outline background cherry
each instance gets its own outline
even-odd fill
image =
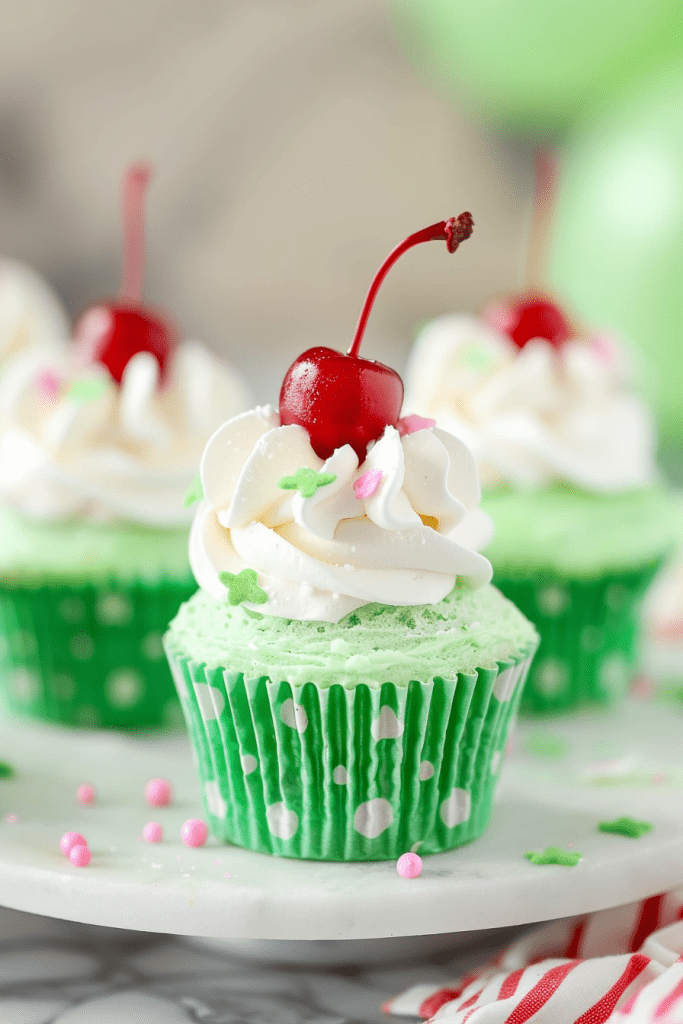
[[[169,357],[177,342],[177,334],[172,324],[157,312],[142,305],[141,300],[144,266],[144,195],[151,176],[150,167],[145,164],[133,164],[124,174],[121,199],[123,231],[123,267],[121,288],[118,299],[96,303],[82,314],[75,325],[74,338],[78,358],[84,362],[99,362],[106,366],[115,381],[120,384],[127,362],[136,354],[143,351],[150,352],[157,360],[163,377]]]
[[[381,363],[359,357],[358,353],[368,319],[377,293],[387,272],[400,256],[412,246],[431,240],[445,240],[449,252],[455,252],[460,242],[469,237],[474,226],[470,213],[463,213],[458,217],[436,223],[408,237],[392,251],[377,272],[366,297],[351,346],[346,354],[321,346],[311,348],[298,357],[286,373],[280,393],[280,418],[283,425],[297,423],[308,431],[311,444],[318,457],[328,459],[337,448],[350,443],[362,463],[365,459],[368,444],[380,437],[387,425],[397,426],[403,401],[403,381],[394,370]]]
[[[520,349],[533,338],[544,338],[558,348],[575,333],[561,310],[551,301],[539,295],[528,294],[511,301],[493,303],[484,310],[484,319],[494,327],[506,334],[515,342]]]

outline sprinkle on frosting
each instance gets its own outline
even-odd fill
[[[401,436],[405,436],[421,430],[432,428],[437,424],[435,419],[424,417],[414,414],[400,418],[398,422],[398,431]]]
[[[93,401],[101,397],[107,391],[107,380],[102,376],[76,379],[66,387],[65,392],[68,398],[75,401],[83,403]]]
[[[635,820],[629,816],[625,816],[612,821],[598,823],[598,830],[604,833],[616,834],[631,838],[639,838],[646,833],[652,830],[652,824],[648,822]]]
[[[383,475],[381,470],[375,469],[367,471],[357,478],[352,486],[357,499],[362,499],[371,497],[377,490],[382,480]]]
[[[238,605],[245,601],[258,604],[266,603],[268,596],[258,585],[256,571],[247,568],[236,574],[225,571],[219,574],[220,581],[228,589],[228,601],[230,605]]]
[[[541,853],[535,852],[526,852],[525,857],[535,865],[547,865],[554,864],[564,866],[572,867],[577,865],[581,859],[582,855],[578,852],[565,851],[558,847],[547,847]]]
[[[310,498],[314,496],[318,488],[333,483],[336,479],[336,474],[317,472],[307,467],[300,467],[293,476],[282,477],[278,482],[278,487],[285,490],[296,490],[305,498]]]
[[[197,502],[203,500],[204,496],[203,488],[200,474],[198,473],[191,482],[184,496],[183,505],[187,509]]]

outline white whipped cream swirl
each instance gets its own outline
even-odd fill
[[[653,419],[641,399],[630,390],[626,356],[612,337],[573,338],[556,349],[546,339],[532,339],[520,350],[510,338],[470,315],[453,315],[434,320],[421,332],[412,351],[406,375],[406,410],[435,418],[440,425],[463,440],[475,455],[483,487],[504,484],[535,488],[560,480],[590,491],[610,494],[649,485],[658,478],[655,465],[656,435]]]
[[[69,318],[58,296],[43,278],[30,267],[14,260],[2,258],[0,262],[0,368],[16,354],[33,346],[56,342],[67,343],[70,331]]]
[[[312,449],[306,429],[294,424],[281,426],[278,414],[268,405],[235,417],[220,427],[207,444],[200,467],[204,498],[197,510],[190,535],[190,562],[198,584],[217,599],[225,600],[228,592],[220,577],[224,572],[237,576],[245,569],[256,570],[258,585],[268,598],[264,603],[243,602],[260,613],[299,619],[335,622],[359,606],[372,602],[397,605],[432,604],[446,597],[460,576],[478,587],[491,579],[491,564],[473,548],[486,546],[491,534],[490,520],[477,507],[481,493],[473,457],[461,441],[434,427],[402,435],[391,425],[370,449],[362,466],[350,445],[343,445],[324,463]],[[335,477],[307,497],[299,490],[284,490],[279,482],[303,469]]]
[[[189,526],[193,510],[184,507],[185,492],[194,477],[206,440],[225,418],[250,404],[244,383],[230,368],[197,341],[183,341],[173,353],[164,383],[159,381],[159,365],[153,355],[142,351],[130,359],[118,386],[103,365],[75,366],[70,350],[57,346],[36,346],[10,360],[0,377],[0,497],[19,511],[36,518],[54,520],[83,516],[96,520],[125,520],[157,527]]]

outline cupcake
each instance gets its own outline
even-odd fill
[[[11,711],[67,725],[139,728],[163,725],[179,717],[177,701],[160,640],[169,618],[194,589],[186,550],[191,511],[183,504],[205,442],[228,412],[237,412],[248,404],[243,385],[232,371],[197,341],[177,342],[164,320],[128,299],[94,306],[80,319],[72,346],[47,342],[26,348],[7,363],[0,377],[0,661],[4,701]]]
[[[639,614],[642,597],[674,546],[680,514],[655,465],[656,437],[652,415],[633,388],[633,373],[624,347],[613,337],[578,333],[554,304],[536,296],[490,307],[482,319],[467,315],[447,316],[429,323],[421,332],[412,351],[406,375],[406,409],[418,409],[463,440],[474,453],[484,489],[483,507],[492,517],[496,533],[486,552],[493,564],[495,584],[537,624],[542,640],[521,701],[527,712],[555,712],[586,705],[609,705],[625,693],[638,657]]]
[[[476,839],[487,825],[507,739],[537,637],[533,625],[490,584],[491,564],[476,550],[490,536],[490,522],[478,507],[479,486],[475,464],[465,444],[420,417],[400,418],[403,385],[392,369],[357,356],[369,304],[347,356],[326,348],[309,349],[287,372],[278,411],[264,406],[227,421],[211,438],[202,456],[200,497],[190,535],[190,561],[200,589],[178,612],[164,640],[195,751],[210,829],[220,839],[264,853],[323,860],[374,860],[394,858],[409,850],[432,854]],[[428,237],[446,237],[454,222],[440,222]],[[418,232],[389,257],[427,238]]]

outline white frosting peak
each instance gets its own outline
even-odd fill
[[[520,350],[512,340],[471,315],[453,315],[434,320],[420,334],[413,349],[406,374],[406,409],[434,417],[442,427],[463,440],[474,455],[485,487],[501,483],[536,488],[560,479],[592,492],[613,493],[648,485],[656,479],[655,457],[656,439],[653,420],[643,402],[631,391],[626,357],[614,338],[574,338],[555,348],[543,338],[532,339]]]
[[[474,548],[486,545],[491,533],[490,520],[475,507],[480,494],[474,461],[462,443],[439,430],[425,429],[402,437],[391,425],[371,448],[362,466],[349,444],[338,449],[324,462],[313,452],[307,432],[298,425],[281,426],[274,409],[264,406],[224,423],[209,440],[200,466],[204,498],[197,510],[190,537],[190,560],[198,585],[222,601],[229,592],[220,575],[255,569],[266,603],[244,603],[258,612],[292,618],[335,621],[367,602],[406,605],[438,602],[449,593],[458,577],[468,578],[475,587],[491,579],[491,565]]]
[[[3,258],[0,262],[0,366],[19,352],[36,345],[59,342],[66,344],[70,328],[68,316],[60,300],[44,279],[31,268],[17,261]]]
[[[184,495],[195,473],[206,440],[226,415],[243,407],[249,402],[244,385],[232,370],[196,341],[183,341],[171,358],[166,381],[160,384],[158,361],[148,352],[139,352],[127,363],[120,386],[115,383],[102,365],[75,366],[68,348],[56,345],[34,346],[8,362],[0,379],[0,496],[19,510],[39,518],[56,519],[82,514],[96,519],[123,519],[159,527],[180,526],[190,521],[192,512],[183,506]]]

